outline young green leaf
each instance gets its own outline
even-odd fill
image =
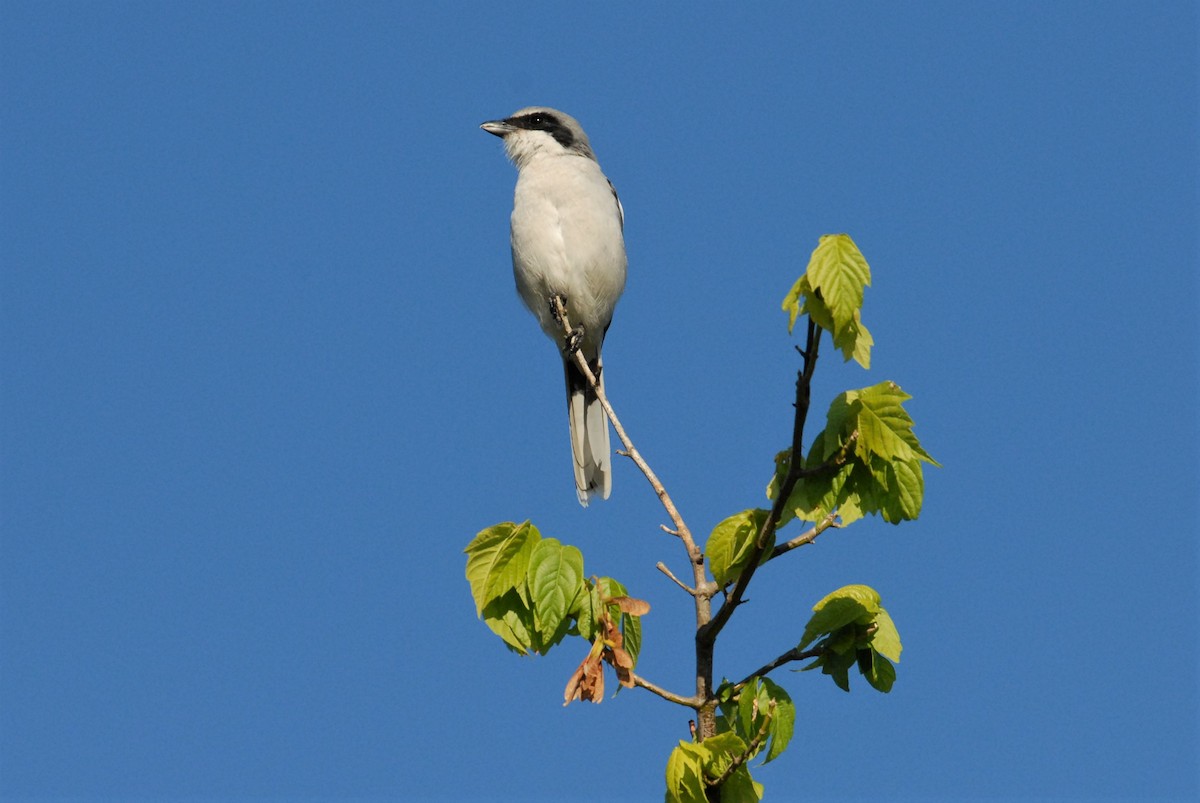
[[[770,726],[769,735],[769,749],[763,764],[769,763],[780,755],[787,746],[793,735],[796,711],[795,706],[787,692],[768,678],[761,678],[762,691],[768,701],[775,703],[775,714]],[[758,708],[763,709],[761,700]]]
[[[708,750],[702,744],[680,741],[669,757],[666,770],[666,803],[707,803],[704,780],[704,765],[709,755]]]
[[[781,754],[792,737],[795,718],[795,706],[787,692],[768,678],[758,677],[743,687],[737,699],[736,708],[728,705],[722,709],[727,718],[733,718],[735,732],[748,743],[757,736],[765,719],[769,718],[766,744],[759,746],[760,751],[764,745],[769,748],[764,764],[773,760]]]
[[[728,768],[735,758],[745,753],[748,748],[747,741],[733,731],[727,731],[707,738],[701,743],[709,753],[705,763],[704,771],[707,779],[716,779]]]
[[[803,649],[820,637],[831,633],[851,623],[869,623],[880,609],[880,597],[874,589],[864,585],[849,585],[831,593],[818,602],[813,608],[814,614],[810,619],[798,648]]]
[[[802,275],[794,284],[782,302],[782,310],[789,315],[788,329],[789,335],[793,330],[795,322],[801,312],[801,308],[805,297],[809,291],[806,277]]]
[[[805,460],[805,468],[811,470],[825,465],[831,460],[845,462],[808,477],[797,484],[787,503],[787,508],[802,520],[818,522],[836,510],[843,526],[869,513],[877,513],[890,523],[914,519],[920,514],[924,489],[922,463],[938,464],[921,446],[913,431],[913,422],[901,404],[910,397],[893,382],[884,382],[874,386],[842,393],[830,405],[825,428],[816,436]],[[778,480],[774,480],[769,492],[778,486]]]
[[[706,544],[705,553],[715,581],[722,586],[736,579],[745,567],[754,548],[755,540],[770,511],[759,509],[749,509],[729,517],[715,526]],[[772,536],[763,553],[763,559],[767,558],[775,544]]]
[[[515,589],[510,589],[503,594],[491,600],[481,613],[482,617],[489,628],[504,641],[509,648],[522,656],[538,651],[539,643],[534,624],[533,614]]]
[[[642,635],[640,621],[640,616],[624,613],[621,617],[621,629],[624,639],[624,648],[632,659],[635,667],[639,656],[642,640]]]
[[[874,618],[874,624],[876,628],[871,641],[871,647],[880,654],[887,657],[893,663],[899,663],[902,649],[901,643],[897,628],[887,611],[881,607]]]
[[[849,324],[855,321],[863,302],[864,287],[871,284],[870,269],[865,259],[851,237],[847,234],[821,236],[818,245],[811,255],[806,274],[813,290],[819,292],[833,314],[835,336]]]
[[[753,780],[746,765],[742,765],[732,774],[721,787],[720,796],[721,803],[757,803],[763,798],[764,786]]]
[[[597,634],[597,622],[603,609],[600,588],[589,580],[585,580],[583,586],[572,607],[570,613],[576,617],[577,627],[580,635],[587,641],[594,641]]]
[[[579,594],[583,584],[583,557],[580,551],[572,546],[563,546],[557,539],[547,538],[540,541],[534,546],[529,560],[528,583],[538,635],[548,641],[560,628],[567,617],[572,603]]]
[[[872,661],[871,671],[864,674],[869,684],[878,691],[888,693],[893,687],[896,677],[895,670],[892,664],[882,655],[871,649]]]
[[[530,555],[534,546],[541,538],[540,533],[529,521],[519,524],[508,522],[495,525],[480,532],[464,550],[467,555],[466,578],[470,584],[478,615],[482,615],[483,609],[493,600],[514,589],[528,605],[526,578]]]
[[[807,314],[816,325],[832,334],[835,347],[841,350],[845,360],[853,359],[868,369],[873,339],[860,318],[864,288],[871,282],[870,269],[860,251],[847,234],[823,235],[812,254],[805,273],[795,283],[783,301],[782,308],[789,316],[788,332],[792,332],[799,314]]]

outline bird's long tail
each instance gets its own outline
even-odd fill
[[[610,437],[607,417],[597,395],[571,357],[564,360],[567,389],[569,424],[575,481],[579,503],[586,508],[594,495],[606,500],[610,495],[612,482]],[[588,364],[597,378],[599,386],[603,388],[602,364],[599,355]]]

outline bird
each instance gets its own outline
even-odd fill
[[[624,241],[624,211],[613,185],[602,171],[583,128],[574,117],[552,108],[531,105],[505,118],[483,122],[480,128],[502,139],[505,150],[518,172],[510,223],[510,244],[517,293],[545,332],[558,345],[563,361],[568,401],[568,418],[577,499],[584,508],[595,498],[608,499],[613,485],[608,419],[595,391],[573,360],[576,349],[581,353],[603,389],[601,349],[626,282],[627,258]],[[564,303],[573,332],[566,338],[553,306],[556,298]]]

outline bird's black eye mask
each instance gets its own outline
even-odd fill
[[[565,148],[571,148],[575,141],[574,135],[558,118],[551,114],[537,112],[507,119],[506,122],[517,127],[529,130],[539,130],[547,132],[561,145]]]

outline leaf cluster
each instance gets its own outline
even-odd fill
[[[827,414],[826,426],[814,439],[803,466],[807,473],[804,481],[797,483],[785,504],[785,520],[794,517],[817,523],[836,511],[844,526],[869,514],[878,514],[886,521],[894,524],[919,517],[925,491],[922,463],[938,464],[921,445],[913,431],[914,422],[902,405],[911,397],[894,382],[885,381],[873,386],[844,392],[834,399]],[[768,498],[774,500],[793,457],[790,449],[777,454],[775,474],[767,489]]]
[[[719,786],[721,801],[756,801],[762,798],[763,787],[751,777],[747,763],[765,749],[767,753],[762,763],[766,764],[780,755],[792,737],[795,720],[795,707],[789,695],[779,686],[765,677],[756,677],[738,687],[725,681],[718,691],[720,714],[717,721],[718,734],[700,742],[680,742],[669,757],[667,769],[667,801],[706,801],[706,788]]]
[[[567,703],[577,699],[600,702],[604,692],[602,662],[612,666],[621,685],[632,686],[634,670],[641,645],[640,617],[649,611],[649,603],[629,597],[624,586],[610,577],[585,577],[582,552],[574,546],[564,545],[554,538],[543,538],[537,528],[527,521],[522,523],[504,522],[480,531],[464,551],[467,555],[466,574],[478,614],[509,649],[523,655],[544,654],[568,635],[581,637],[592,643],[589,653],[568,682],[565,698]]]
[[[723,803],[756,803],[763,798],[764,786],[752,779],[745,762],[750,747],[742,737],[732,731],[726,731],[699,742],[680,741],[668,758],[666,773],[667,788],[666,803],[708,803],[707,790],[714,786],[719,788],[719,800]]]
[[[845,691],[849,692],[849,669],[856,665],[869,684],[880,692],[890,692],[896,677],[894,663],[899,663],[902,647],[898,632],[890,616],[882,606],[879,594],[871,587],[863,585],[848,585],[829,594],[816,604],[798,648],[803,650],[813,643],[820,654],[813,662],[797,671],[808,671],[818,667]]]

